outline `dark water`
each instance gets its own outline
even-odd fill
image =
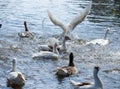
[[[2,23],[2,28],[0,28],[0,72],[1,70],[0,77],[0,89],[8,89],[6,86],[6,75],[10,72],[11,68],[11,60],[15,57],[18,59],[17,68],[20,71],[26,76],[27,80],[24,89],[73,89],[72,85],[71,85],[69,80],[70,78],[74,80],[81,81],[87,80],[89,81],[93,81],[93,75],[92,77],[93,67],[98,64],[101,68],[101,70],[99,73],[100,78],[102,81],[104,89],[120,89],[120,19],[115,16],[115,14],[112,14],[112,9],[116,8],[119,4],[115,4],[113,0],[93,0],[92,8],[90,13],[86,19],[82,23],[77,26],[73,32],[77,36],[84,41],[87,41],[98,38],[103,38],[106,28],[110,27],[113,30],[107,35],[110,40],[110,44],[103,47],[99,46],[86,46],[82,45],[79,41],[74,40],[69,42],[67,46],[69,52],[72,51],[75,56],[75,63],[78,69],[79,73],[75,75],[59,80],[55,75],[55,71],[56,67],[66,65],[68,64],[68,60],[64,59],[59,59],[58,61],[46,60],[40,60],[36,61],[32,59],[32,54],[38,51],[38,44],[44,44],[46,39],[54,35],[58,35],[63,31],[58,27],[57,27],[51,23],[48,17],[46,9],[49,9],[54,16],[56,18],[65,24],[69,22],[76,14],[80,13],[81,10],[88,5],[89,1],[79,0],[42,0],[0,0],[0,23]],[[18,36],[18,32],[24,31],[23,21],[27,21],[29,29],[34,33],[35,37],[34,39],[22,39],[20,40]],[[44,24],[43,26],[42,22],[45,18]]]

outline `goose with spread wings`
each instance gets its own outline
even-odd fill
[[[54,18],[50,11],[48,9],[47,12],[49,17],[53,24],[55,24],[57,26],[61,27],[63,31],[63,32],[61,36],[61,39],[63,35],[64,36],[66,34],[68,34],[69,35],[75,28],[78,24],[82,22],[89,13],[91,8],[92,2],[93,1],[91,1],[88,6],[84,9],[82,11],[79,15],[74,18],[71,22],[66,25],[65,25],[61,22]]]

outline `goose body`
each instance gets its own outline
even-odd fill
[[[60,43],[60,41],[54,37],[50,38],[49,38],[44,42],[47,44],[53,46],[55,42],[56,43],[58,43],[56,44]]]
[[[33,59],[37,59],[35,58],[40,59],[54,59],[54,60],[58,59],[58,55],[55,53],[47,51],[40,51],[40,52],[33,54],[32,58],[33,56]]]
[[[19,88],[22,89],[22,88],[25,84],[25,78],[21,72],[17,72],[16,69],[16,59],[13,59],[13,66],[12,73],[11,71],[7,77],[7,87],[11,87],[15,89]]]
[[[57,47],[57,44],[55,43],[53,48],[53,52],[47,51],[39,51],[41,52],[34,53],[32,57],[34,58],[32,59],[37,59],[35,58],[40,59],[58,59],[58,55],[59,53],[56,47]]]
[[[107,39],[95,39],[91,41],[86,43],[88,46],[88,44],[99,45],[104,46],[108,44],[109,42],[109,40]]]
[[[53,50],[53,46],[51,45],[39,45],[39,50],[42,51],[52,51]]]
[[[94,68],[94,72],[93,73],[94,79],[94,83],[88,82],[82,82],[78,83],[80,82],[76,82],[73,80],[71,80],[71,83],[75,86],[79,87],[79,89],[103,89],[102,83],[101,82],[98,76],[99,67],[97,66],[95,67]]]
[[[107,35],[110,29],[108,28],[106,31],[105,35],[103,39],[95,39],[86,43],[88,46],[88,44],[99,45],[104,46],[108,44],[109,44],[109,38],[108,40]]]
[[[84,9],[83,10],[79,15],[74,18],[71,22],[66,25],[65,25],[61,22],[54,18],[50,11],[48,9],[47,13],[48,12],[49,19],[50,17],[51,22],[57,26],[61,27],[63,31],[61,36],[60,37],[61,40],[62,38],[65,34],[69,35],[75,28],[78,24],[82,22],[88,14],[91,8],[91,6],[92,2],[90,2],[88,6]]]
[[[19,37],[24,38],[33,38],[33,35],[29,30],[27,26],[26,20],[25,22],[24,20],[25,32],[22,32],[18,33]]]
[[[57,70],[56,74],[59,76],[64,76],[62,77],[67,76],[77,73],[77,69],[74,64],[73,59],[73,53],[71,52],[69,56],[69,65],[67,66],[57,68]]]

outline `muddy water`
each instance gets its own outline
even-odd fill
[[[45,1],[39,0],[0,0],[0,23],[2,23],[2,28],[0,28],[0,85],[0,89],[11,89],[6,87],[6,75],[10,72],[11,68],[11,61],[14,57],[17,58],[17,70],[22,72],[26,77],[26,84],[23,89],[73,89],[73,87],[70,83],[69,78],[78,81],[93,81],[93,75],[92,77],[93,67],[98,64],[101,68],[99,76],[102,81],[104,89],[120,89],[120,37],[119,39],[120,33],[120,20],[112,14],[111,10],[117,7],[120,3],[116,4],[113,0],[104,0],[96,1],[98,0],[93,0],[92,8],[90,13],[86,19],[81,24],[77,26],[73,32],[73,34],[79,37],[67,43],[68,52],[73,52],[75,57],[75,63],[78,69],[79,73],[63,79],[58,79],[55,75],[54,69],[59,66],[68,65],[68,54],[65,58],[61,58],[57,61],[49,60],[32,60],[32,54],[38,51],[38,44],[44,44],[47,38],[59,35],[62,31],[60,28],[53,25],[48,18],[46,10],[49,9],[56,18],[64,23],[67,23],[86,6],[88,5],[89,1],[79,0],[43,0]],[[87,46],[82,43],[81,40],[85,42],[94,39],[103,37],[107,27],[109,27],[113,30],[107,35],[110,40],[110,44],[105,46],[91,45]],[[22,31],[24,31],[23,21],[28,21],[28,27],[35,35],[34,39],[20,39],[17,34]],[[44,23],[41,22],[44,20]]]

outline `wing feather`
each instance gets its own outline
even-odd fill
[[[91,8],[92,2],[91,0],[89,4],[84,10],[83,8],[83,11],[70,22],[69,26],[71,29],[70,28],[71,32],[78,24],[82,22],[89,13]]]
[[[53,23],[54,24],[62,28],[64,32],[66,32],[66,28],[63,23],[62,23],[54,18],[49,10],[47,10],[48,15],[50,19]]]

